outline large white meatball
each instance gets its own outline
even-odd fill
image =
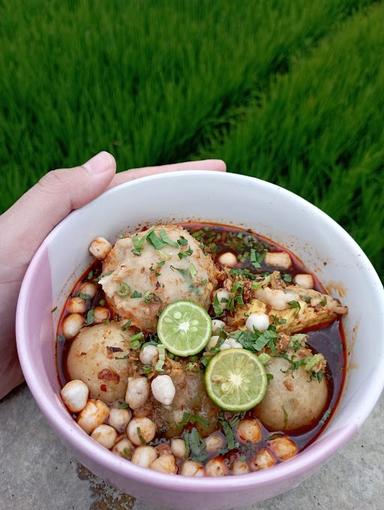
[[[206,308],[210,306],[212,290],[216,287],[216,269],[211,257],[204,254],[198,242],[183,228],[173,225],[159,225],[145,232],[136,233],[117,241],[103,262],[103,276],[100,282],[110,305],[120,317],[131,319],[132,324],[145,331],[152,332],[156,330],[158,315],[165,306],[178,300],[190,300]]]
[[[82,380],[89,388],[91,398],[111,402],[120,399],[124,399],[127,387],[128,371],[128,360],[124,358],[129,351],[129,337],[132,331],[123,331],[119,323],[112,322],[108,324],[100,324],[89,327],[83,328],[71,344],[67,360],[67,368],[70,378]]]
[[[273,376],[269,383],[265,397],[255,410],[255,414],[269,430],[290,431],[308,426],[320,418],[325,409],[328,398],[328,386],[324,377],[320,382],[311,378],[308,372],[302,367],[292,371],[288,361],[282,358],[273,358],[266,366],[266,371]]]

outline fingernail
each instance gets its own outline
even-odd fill
[[[101,152],[97,154],[90,159],[82,165],[88,172],[94,175],[97,174],[102,174],[107,172],[111,170],[111,168],[115,168],[116,165],[114,157],[109,153],[105,151],[101,151]]]

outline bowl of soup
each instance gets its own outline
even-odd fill
[[[384,384],[384,301],[382,284],[366,256],[349,235],[323,212],[301,198],[271,183],[238,175],[187,171],[148,177],[113,188],[88,205],[70,215],[52,231],[36,253],[23,282],[17,310],[17,344],[23,371],[31,392],[56,434],[86,467],[121,490],[161,506],[191,510],[200,507],[211,510],[235,507],[263,500],[295,487],[323,464],[358,431],[379,398]]]

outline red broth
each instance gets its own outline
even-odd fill
[[[341,319],[336,321],[318,326],[314,329],[305,331],[309,336],[308,343],[313,350],[323,353],[327,361],[326,377],[329,388],[329,400],[322,418],[304,429],[283,433],[293,439],[301,451],[317,438],[326,426],[334,413],[341,395],[345,381],[347,360],[345,336]],[[255,273],[270,272],[274,270],[262,262],[259,268],[250,267],[249,262],[241,262],[241,259],[245,249],[253,246],[259,250],[264,249],[271,251],[288,251],[276,243],[252,231],[236,227],[218,224],[202,223],[184,223],[183,226],[202,243],[206,252],[210,253],[216,261],[221,254],[230,251],[236,255],[240,262],[238,267],[248,269]],[[65,306],[60,317],[57,333],[57,366],[59,381],[62,386],[69,381],[66,362],[71,340],[66,341],[62,333],[62,324],[64,319],[68,314]],[[225,462],[229,464],[237,458],[244,457],[248,459],[260,448],[267,445],[267,441],[272,437],[279,436],[278,432],[272,432],[263,426],[263,440],[255,445],[242,445],[224,455]],[[75,285],[69,298],[77,294],[80,285],[86,281],[97,282],[97,278],[101,273],[101,262],[96,261],[87,269]],[[289,280],[299,273],[310,273],[299,258],[293,253],[289,252],[293,263],[289,271],[284,273]],[[101,299],[103,307],[108,305],[103,302],[103,292],[99,286],[98,291],[93,299],[89,301],[89,309],[99,305]],[[311,273],[315,282],[314,288],[322,293],[326,290],[315,274]],[[159,444],[166,439],[158,436],[152,444]],[[250,418],[253,411],[249,411],[245,416]],[[111,319],[114,320],[113,311],[111,310]],[[191,428],[188,424],[185,429]]]

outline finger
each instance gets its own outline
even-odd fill
[[[54,226],[62,220],[72,210],[80,207],[99,195],[108,187],[116,171],[116,164],[112,155],[106,152],[101,152],[81,166],[70,169],[55,170],[47,173],[39,182],[26,193],[6,212],[0,218],[1,230],[6,237],[5,246],[10,245],[18,247],[18,253],[26,263],[42,241]]]
[[[111,187],[142,177],[159,173],[172,172],[186,170],[197,170],[226,171],[226,165],[224,161],[220,160],[209,159],[209,160],[194,161],[158,166],[146,167],[129,170],[118,173],[113,179],[110,186]]]

